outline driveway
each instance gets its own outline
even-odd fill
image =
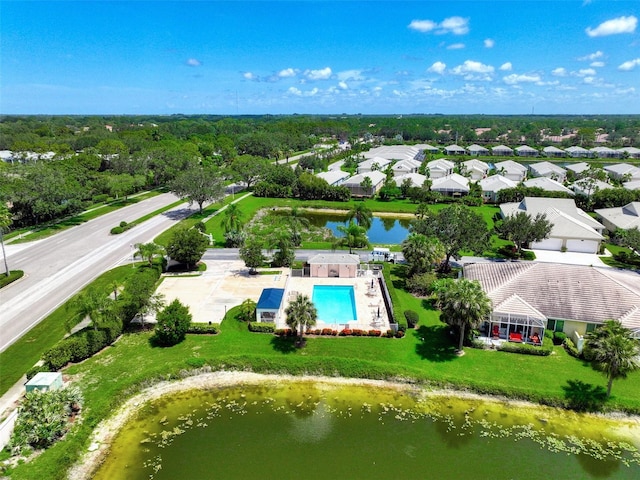
[[[536,256],[536,262],[555,263],[577,265],[584,265],[598,267],[605,267],[610,268],[600,258],[598,255],[594,254],[571,252],[563,252],[547,250],[533,250]]]

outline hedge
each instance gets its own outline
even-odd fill
[[[419,320],[419,316],[418,313],[412,310],[405,310],[404,312],[404,316],[407,321],[408,327],[410,328],[414,328],[417,324]]]
[[[194,323],[192,322],[188,329],[186,333],[189,334],[218,334],[220,331],[220,324],[218,323],[207,324],[199,323]]]
[[[275,326],[273,323],[253,322],[249,322],[248,327],[249,331],[259,333],[275,333]]]
[[[500,346],[496,347],[497,350],[506,352],[523,354],[530,355],[544,356],[548,356],[553,352],[553,347],[548,345],[548,343],[541,346],[535,346],[523,343],[504,342]]]
[[[573,340],[568,337],[564,339],[563,345],[568,354],[576,358],[581,358],[581,354],[578,350],[573,341]]]

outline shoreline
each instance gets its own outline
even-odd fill
[[[256,384],[268,382],[303,382],[308,381],[338,385],[363,385],[419,393],[426,397],[440,397],[445,396],[471,400],[499,403],[525,408],[554,409],[537,403],[497,396],[479,394],[460,390],[446,389],[431,389],[427,387],[413,384],[381,380],[338,377],[314,376],[308,375],[300,376],[281,374],[261,374],[250,372],[216,371],[217,372],[202,373],[179,380],[161,382],[146,388],[128,399],[109,417],[101,421],[91,435],[88,450],[82,454],[79,460],[68,472],[68,480],[90,480],[109,452],[111,444],[119,432],[144,404],[171,394],[192,390],[203,390],[236,386],[240,384]],[[633,424],[640,430],[640,417],[617,412],[607,414],[590,414],[596,417],[612,421],[627,422]]]

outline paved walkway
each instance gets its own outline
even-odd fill
[[[544,250],[533,250],[536,256],[536,262],[555,263],[577,265],[584,265],[598,267],[605,267],[609,268],[609,266],[602,261],[598,255],[594,254],[571,252],[564,252]]]

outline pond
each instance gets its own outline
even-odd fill
[[[408,236],[409,230],[410,218],[400,218],[384,217],[373,217],[372,226],[367,232],[369,242],[373,244],[401,244],[404,239]],[[322,213],[315,213],[305,212],[303,216],[308,219],[313,226],[329,228],[337,238],[344,235],[337,230],[339,225],[345,225],[346,215]]]
[[[445,396],[426,396],[419,392],[368,385],[333,384],[311,381],[271,382],[178,393],[143,405],[132,421],[116,436],[109,455],[96,474],[95,479],[275,479],[387,479],[394,478],[471,479],[526,479],[530,478],[581,479],[601,478],[622,479],[640,478],[638,426],[556,410]]]

